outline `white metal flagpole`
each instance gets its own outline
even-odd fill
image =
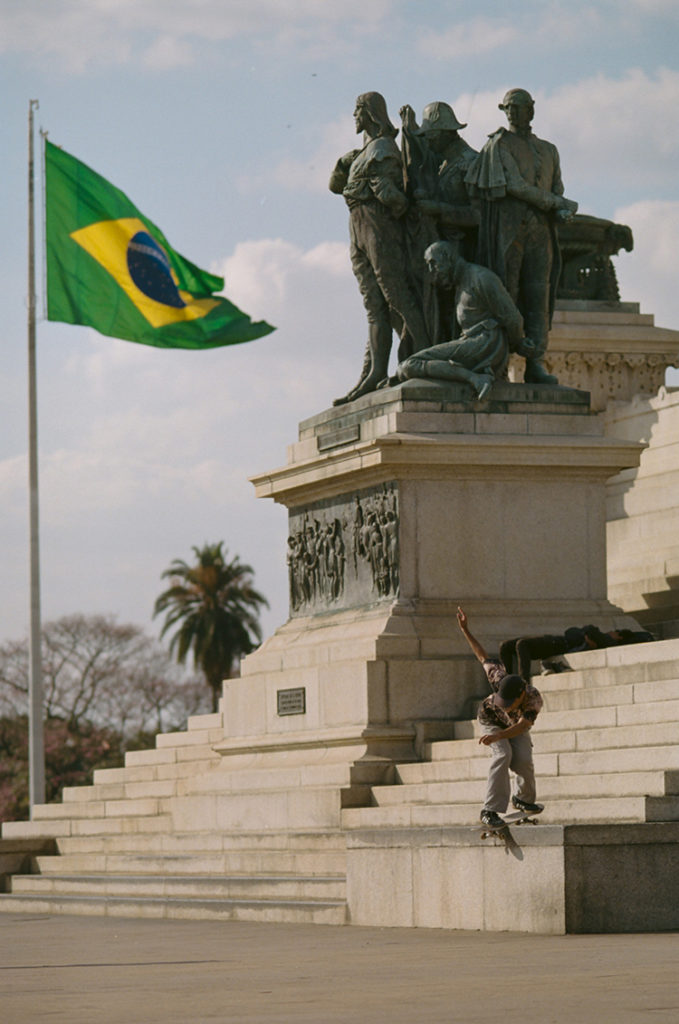
[[[29,799],[32,818],[34,806],[45,802],[45,783],[41,638],[38,475],[37,417],[36,331],[34,161],[34,111],[39,105],[37,100],[30,100],[28,130],[28,396],[29,418],[29,510],[30,532],[30,632],[29,655]]]

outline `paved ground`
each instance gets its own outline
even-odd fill
[[[554,937],[424,930],[151,920],[0,914],[0,1018],[3,1024],[202,1024],[206,1022],[317,1024],[439,1024],[499,1021],[527,1024],[626,1024],[679,1021],[679,934],[580,936]]]

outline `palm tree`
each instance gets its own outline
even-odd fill
[[[177,558],[161,576],[171,580],[171,586],[156,599],[153,616],[167,612],[161,635],[178,625],[170,643],[170,652],[175,652],[179,663],[184,665],[188,652],[192,651],[195,666],[202,670],[213,694],[213,710],[217,711],[223,679],[230,677],[237,659],[253,651],[261,640],[261,629],[258,619],[260,608],[269,603],[252,585],[253,569],[248,565],[241,564],[237,556],[227,562],[228,551],[223,551],[223,542],[192,548],[197,564],[191,565]]]

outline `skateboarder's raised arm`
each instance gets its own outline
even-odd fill
[[[468,626],[468,619],[462,608],[458,606],[457,613],[457,619],[459,626],[473,653],[481,663],[489,659],[485,650],[476,638],[470,632]]]

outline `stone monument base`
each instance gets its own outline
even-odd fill
[[[36,854],[26,875],[11,874],[0,897],[0,911],[352,923],[546,932],[676,928],[674,868],[679,816],[679,754],[676,746],[677,650],[675,642],[573,654],[570,672],[540,678],[545,704],[534,739],[540,798],[547,803],[543,824],[519,830],[512,851],[482,845],[477,819],[485,787],[489,752],[479,744],[472,703],[487,692],[487,682],[458,629],[455,609],[463,604],[474,632],[492,653],[506,637],[556,631],[591,621],[604,628],[635,624],[606,598],[605,494],[607,478],[638,464],[642,444],[604,436],[602,418],[591,414],[587,394],[562,388],[499,384],[481,405],[464,386],[409,381],[303,422],[285,466],[256,478],[257,492],[289,508],[290,618],[243,664],[241,678],[226,681],[218,713],[190,720],[187,732],[157,736],[156,749],[128,752],[124,768],[96,771],[93,786],[66,789],[63,803],[36,807],[33,821],[3,824],[3,837],[13,842],[52,836],[59,853]],[[622,901],[605,867],[613,867],[627,889],[640,877],[639,899]]]
[[[360,830],[348,835],[348,896],[353,924],[388,927],[428,927],[464,930],[529,932],[536,934],[557,934],[676,931],[679,927],[679,907],[670,893],[676,894],[679,821],[662,823],[603,825],[547,825],[515,827],[507,848],[501,840],[482,840],[479,830],[461,827]],[[659,882],[666,879],[666,891]]]
[[[655,396],[639,396],[629,402],[610,402],[605,415],[607,433],[634,440],[642,439],[648,446],[642,455],[639,468],[625,470],[609,481],[607,506],[608,564],[609,591],[611,598],[660,639],[679,637],[679,389],[663,387]]]
[[[569,626],[595,622],[603,628],[635,624],[606,598],[605,482],[613,473],[638,463],[641,444],[604,437],[600,418],[591,414],[587,394],[570,389],[496,383],[487,402],[479,403],[468,386],[413,380],[327,411],[300,424],[300,441],[290,447],[287,466],[254,478],[258,496],[273,498],[288,507],[291,617],[259,650],[244,660],[240,679],[226,681],[221,705],[229,728],[219,752],[333,744],[362,749],[362,758],[392,761],[416,756],[423,732],[430,736],[439,723],[464,715],[470,701],[486,693],[485,679],[457,626],[456,609],[464,605],[474,632],[492,652],[507,637],[561,632]]]
[[[360,748],[327,743],[323,734],[285,747],[271,738],[267,749],[257,737],[248,749],[234,744],[221,756],[229,726],[222,713],[191,718],[185,732],[158,735],[155,749],[128,752],[124,767],[95,771],[93,786],[66,787],[62,802],[38,806],[31,822],[3,823],[0,844],[0,914],[100,914],[113,916],[507,930],[540,933],[678,930],[679,924],[679,751],[676,740],[679,717],[679,639],[568,655],[569,671],[539,677],[538,685],[546,701],[533,736],[539,798],[546,806],[537,826],[513,827],[509,847],[481,838],[479,818],[489,760],[488,750],[477,743],[478,725],[472,718],[446,722],[451,739],[423,739],[420,761],[405,760],[393,766],[390,779],[369,786],[365,806],[341,806],[341,796]]]

